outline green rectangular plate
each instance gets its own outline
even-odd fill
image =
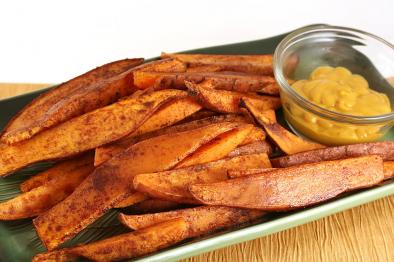
[[[389,195],[394,194],[394,181],[392,180],[370,189],[354,192],[317,206],[295,212],[272,215],[252,225],[245,225],[236,229],[222,232],[202,238],[193,240],[139,259],[138,261],[174,261],[234,244],[250,240],[284,230],[363,204]],[[30,219],[0,222],[0,261],[30,261],[35,254],[45,250],[35,232]],[[272,38],[248,42],[212,47],[189,51],[187,53],[228,54],[247,54],[272,53],[279,42],[286,35],[281,35]],[[70,246],[79,243],[86,243],[128,231],[115,219],[118,211],[113,210],[101,218],[63,246]],[[21,181],[34,174],[48,167],[52,163],[42,163],[25,169],[7,178],[0,178],[0,202],[9,199],[20,193],[18,187]],[[0,130],[13,115],[26,104],[46,90],[35,92],[0,101]],[[385,136],[384,140],[394,140],[394,132],[392,128],[389,133]]]

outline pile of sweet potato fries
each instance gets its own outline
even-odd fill
[[[352,190],[374,186],[394,176],[394,141],[328,147],[305,140],[291,133],[276,121],[275,110],[281,107],[279,88],[273,76],[271,55],[234,55],[162,54],[162,59],[147,63],[140,59],[126,59],[104,65],[60,85],[35,99],[10,121],[2,133],[0,148],[0,175],[5,176],[34,163],[51,160],[61,160],[48,169],[29,178],[20,185],[21,195],[0,204],[0,220],[11,220],[34,217],[33,222],[38,235],[49,252],[36,255],[32,261],[67,261],[82,258],[98,261],[114,261],[142,256],[183,241],[260,218],[268,212],[286,211],[311,206]],[[60,245],[73,237],[111,209],[129,207],[141,213],[130,215],[119,213],[119,221],[131,229],[129,233],[74,247],[59,249]]]

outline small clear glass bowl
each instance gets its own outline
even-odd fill
[[[290,127],[295,133],[321,143],[331,145],[338,145],[374,141],[379,139],[393,126],[394,120],[394,80],[394,46],[381,38],[368,33],[353,29],[341,27],[322,25],[301,28],[295,31],[282,40],[274,52],[274,75],[280,87],[280,93],[285,118]],[[361,75],[368,81],[370,88],[387,95],[391,104],[391,113],[367,117],[343,114],[326,109],[315,104],[300,95],[291,87],[291,83],[296,80],[307,79],[313,70],[320,66],[345,67],[355,74]]]

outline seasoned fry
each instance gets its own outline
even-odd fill
[[[21,183],[20,188],[21,192],[27,192],[33,189],[43,185],[55,178],[60,177],[66,176],[72,171],[84,166],[89,165],[93,165],[93,153],[87,153],[87,154],[57,163],[53,166],[48,169],[33,176]]]
[[[249,94],[238,92],[223,90],[218,90],[214,89],[215,85],[214,81],[205,81],[199,84],[195,84],[191,82],[185,81],[185,83],[188,88],[190,94],[196,97],[199,102],[205,107],[211,110],[223,113],[241,113],[239,105],[242,98],[247,97],[248,99],[258,103],[263,110],[276,109],[281,106],[281,100],[277,97],[265,96],[261,96],[253,94]]]
[[[25,140],[44,130],[75,117],[111,103],[123,96],[130,95],[133,91],[131,74],[132,68],[142,63],[143,59],[140,58],[136,59],[128,59],[117,61],[101,66],[56,87],[35,99],[21,110],[7,125],[1,138],[1,142],[11,144]]]
[[[148,254],[180,242],[188,237],[189,227],[188,223],[182,218],[175,218],[177,219],[170,220],[147,227],[143,229],[128,233],[123,234],[95,242],[70,248],[66,248],[61,250],[37,255],[33,258],[33,262],[56,261],[74,261],[80,258],[84,258],[95,261],[116,261],[133,258]]]
[[[223,67],[214,65],[200,65],[202,66],[191,67],[187,68],[186,72],[192,73],[199,72],[216,72],[223,71],[224,69]]]
[[[273,119],[270,119],[270,117],[266,117],[270,114],[264,113],[259,105],[257,107],[255,102],[249,98],[243,97],[242,102],[255,118],[264,128],[270,138],[278,145],[281,150],[287,154],[293,154],[297,153],[311,150],[315,149],[324,148],[324,146],[319,144],[307,141],[295,135],[288,131],[276,122],[272,122]]]
[[[241,146],[256,142],[260,141],[264,141],[266,137],[266,135],[263,129],[259,128],[260,127],[253,126],[250,132],[246,138],[243,141],[240,145]]]
[[[143,64],[135,68],[133,71],[134,72],[146,71],[151,72],[170,72],[174,73],[179,72],[185,72],[187,69],[187,65],[183,62],[179,60],[175,59],[168,58],[166,59],[157,60],[147,63]]]
[[[115,205],[134,193],[132,181],[135,174],[163,171],[172,168],[179,162],[198,149],[201,145],[205,144],[217,136],[223,133],[238,127],[237,123],[224,122],[189,131],[159,136],[143,141],[133,145],[126,150],[107,161],[95,169],[75,190],[71,195],[45,213],[37,217],[33,222],[38,234],[48,250],[52,250],[65,241],[72,237]]]
[[[265,213],[259,210],[252,210],[226,207],[212,206],[203,206],[199,207],[185,209],[159,213],[138,215],[130,215],[120,214],[119,219],[123,224],[132,229],[137,230],[144,228],[166,221],[176,218],[183,218],[188,224],[188,228],[187,237],[189,238],[207,234],[220,229],[227,228],[247,222],[262,217]]]
[[[139,203],[148,199],[150,198],[144,194],[139,192],[136,192],[128,196],[119,202],[113,207],[118,208],[122,208],[134,205],[134,204]]]
[[[220,114],[218,113],[210,110],[204,109],[202,109],[193,114],[178,122],[178,124],[183,124],[189,122],[215,116],[217,116]]]
[[[383,180],[383,162],[381,157],[377,156],[367,156],[363,157],[321,162],[273,170],[265,173],[232,179],[226,181],[208,184],[196,184],[189,187],[191,194],[199,201],[208,205],[218,205],[265,210],[278,211],[288,210],[313,205],[328,200],[344,192],[372,186]]]
[[[95,167],[113,156],[115,154],[123,150],[122,146],[123,144],[125,148],[131,144],[127,143],[130,141],[130,143],[139,141],[141,137],[142,138],[147,138],[146,136],[138,137],[143,134],[151,132],[166,127],[170,126],[175,123],[200,110],[201,106],[190,97],[186,97],[172,102],[164,105],[155,113],[143,124],[136,130],[131,134],[124,138],[115,142],[115,143],[96,148]],[[110,152],[113,147],[114,149],[114,154]]]
[[[279,89],[274,77],[270,76],[244,74],[236,72],[191,72],[171,73],[140,71],[134,72],[134,85],[142,90],[152,86],[159,89],[166,88],[186,89],[185,81],[193,82],[197,84],[206,80],[215,82],[215,89],[242,92],[256,92],[274,95],[278,95]]]
[[[130,211],[135,214],[142,214],[153,213],[169,211],[171,210],[178,209],[188,206],[189,205],[185,205],[175,202],[166,200],[158,199],[149,199],[142,201],[133,205],[128,208],[128,211]]]
[[[96,149],[95,156],[95,167],[121,152],[133,144],[146,139],[161,135],[181,132],[190,130],[206,126],[212,124],[224,122],[243,123],[248,123],[249,121],[245,118],[241,116],[235,115],[221,115],[202,119],[193,121],[178,125],[165,128],[135,137],[130,136],[117,141],[113,143],[101,146]]]
[[[162,53],[161,56],[163,58],[170,58],[177,59],[188,64],[189,68],[190,67],[205,65],[211,65],[220,66],[224,68],[224,70],[231,71],[236,71],[249,73],[270,75],[273,73],[272,68],[272,55],[269,54],[265,55],[217,55],[195,54],[174,54]]]
[[[209,162],[214,161],[221,159],[225,157],[239,145],[244,141],[249,134],[253,128],[253,125],[247,124],[248,125],[243,125],[238,128],[234,130],[229,131],[218,136],[207,144],[201,147],[191,155],[184,159],[184,160],[177,164],[175,168],[180,168]]]
[[[274,170],[274,168],[263,168],[245,169],[241,169],[243,167],[240,167],[240,169],[231,170],[230,171],[229,169],[227,173],[229,178],[235,178],[248,176],[252,175],[261,174],[265,172]]]
[[[256,90],[256,92],[264,94],[274,95],[278,95],[280,94],[280,90],[279,86],[277,82],[273,83],[267,84],[260,88],[261,89]]]
[[[260,168],[271,167],[270,162],[266,154],[256,154],[254,155],[247,155],[223,159],[213,162],[192,166],[185,168],[161,172],[155,173],[139,174],[134,177],[134,188],[138,191],[146,193],[153,197],[181,203],[199,204],[190,194],[187,186],[198,183],[204,183],[222,181],[227,179],[227,170],[239,168],[241,166],[246,169],[251,168]]]
[[[172,102],[164,105],[160,108],[136,130],[132,133],[126,137],[111,144],[101,146],[96,149],[95,158],[95,166],[97,166],[110,158],[117,153],[120,152],[133,143],[143,139],[147,138],[147,136],[137,137],[143,134],[151,132],[166,127],[170,126],[197,111],[201,109],[201,106],[197,103],[190,97],[186,97]]]
[[[354,157],[370,155],[378,155],[382,157],[384,161],[390,161],[394,160],[394,141],[385,141],[383,142],[375,142],[331,147],[303,152],[296,154],[272,159],[272,163],[274,167],[286,167],[308,163],[321,162],[321,161],[334,160]]]
[[[67,173],[62,173],[59,175],[53,177],[48,181],[31,189],[30,191],[23,193],[14,198],[0,204],[0,220],[13,220],[37,216],[50,208],[70,195],[74,190],[94,169],[92,155],[89,155],[89,162],[82,164],[76,165],[67,169]]]
[[[166,105],[161,108],[155,113],[131,135],[136,136],[146,133],[154,131],[172,125],[177,122],[196,112],[202,108],[199,104],[189,97],[187,97],[175,101]]]
[[[101,145],[118,139],[134,131],[152,114],[156,111],[159,106],[174,99],[185,97],[186,92],[178,90],[164,90],[156,92],[148,93],[140,97],[123,100],[103,108],[98,109],[94,111],[68,121],[37,135],[33,138],[14,145],[9,145],[0,144],[0,177],[33,163],[45,160],[64,158],[70,156],[95,148]]]
[[[156,81],[156,78],[152,77],[148,74],[143,73],[146,72],[166,72],[170,73],[181,72],[185,72],[187,68],[186,64],[178,60],[174,59],[167,59],[163,60],[158,60],[145,64],[138,67],[133,70],[133,86],[139,89],[146,89],[150,87],[153,87]]]
[[[386,161],[388,162],[384,162],[384,179],[389,179],[394,177],[394,161]]]
[[[228,155],[228,157],[232,157],[242,155],[252,154],[265,153],[270,156],[272,152],[272,148],[271,146],[268,142],[264,141],[257,141],[249,144],[243,145],[236,148],[231,152]]]

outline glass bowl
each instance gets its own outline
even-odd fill
[[[274,54],[274,75],[280,87],[280,93],[285,118],[291,129],[297,134],[321,143],[331,145],[338,145],[374,141],[380,139],[394,124],[394,90],[393,81],[389,79],[394,77],[394,46],[381,38],[368,33],[353,29],[341,27],[322,25],[301,28],[290,34],[279,43]],[[360,116],[344,114],[329,110],[311,102],[296,92],[290,84],[297,80],[308,79],[313,70],[320,66],[343,67],[348,69],[354,74],[359,74],[367,80],[370,88],[381,93],[385,93],[389,98],[391,106],[391,113],[371,116]]]

